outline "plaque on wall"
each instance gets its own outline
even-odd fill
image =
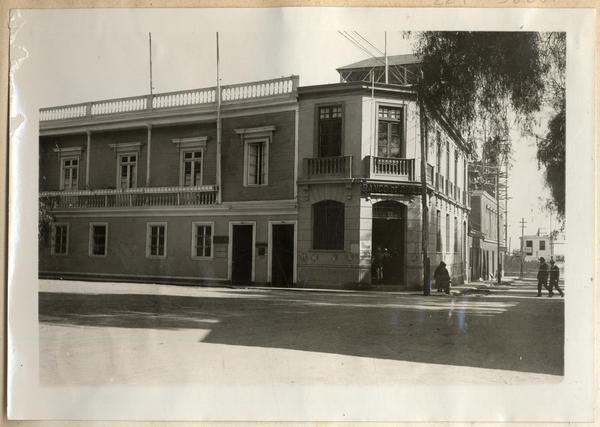
[[[216,244],[228,244],[229,240],[229,236],[225,235],[221,236],[214,235],[216,236],[213,236],[213,243]]]

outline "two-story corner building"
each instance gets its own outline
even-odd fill
[[[39,168],[40,205],[48,209],[53,220],[47,241],[40,247],[39,268],[41,277],[69,277],[178,282],[200,280],[289,284],[296,282],[296,243],[297,225],[296,188],[297,172],[295,158],[298,131],[297,76],[287,78],[221,87],[221,101],[218,109],[217,88],[210,88],[40,109]]]
[[[498,267],[498,240],[500,237],[500,254],[502,260],[506,250],[506,246],[502,233],[504,221],[502,211],[498,212],[496,198],[484,190],[472,190],[471,195],[470,228],[469,232],[470,246],[470,280],[488,279],[496,276]],[[500,221],[501,227],[500,236],[498,236],[498,220]]]
[[[421,245],[422,225],[420,162],[422,154],[426,156],[426,177],[429,219],[429,255],[432,268],[444,259],[455,282],[466,279],[468,217],[467,172],[469,149],[466,143],[440,112],[429,118],[428,153],[420,153],[420,118],[415,89],[409,82],[400,80],[391,84],[375,82],[362,72],[366,67],[360,63],[338,69],[342,83],[299,87],[299,139],[298,166],[300,173],[298,183],[298,282],[320,286],[342,286],[347,283],[376,283],[372,270],[374,256],[383,253],[384,272],[382,282],[416,289],[422,286],[423,274]],[[378,64],[366,64],[379,75]]]

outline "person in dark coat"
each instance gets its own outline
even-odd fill
[[[434,272],[434,277],[436,284],[436,286],[439,293],[442,289],[446,294],[450,294],[450,276],[446,267],[446,265],[442,260]]]
[[[548,285],[548,279],[549,273],[548,264],[546,264],[545,260],[542,256],[539,260],[540,262],[539,268],[537,276],[538,284],[538,292],[537,297],[542,297],[542,286],[549,291],[549,297],[552,292]]]
[[[564,297],[564,293],[559,286],[558,281],[559,283],[560,272],[559,268],[551,258],[550,262],[549,285],[549,297],[552,297],[554,288],[556,288],[561,296]]]

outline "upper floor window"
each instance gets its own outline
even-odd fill
[[[539,243],[539,250],[545,250],[546,248],[545,240],[540,240]]]
[[[449,179],[450,177],[450,143],[448,140],[446,143],[446,178]]]
[[[54,255],[66,255],[68,252],[68,224],[64,224],[56,223],[52,230],[52,244],[51,248]]]
[[[133,188],[137,187],[137,161],[138,157],[137,154],[119,154],[119,175],[118,188],[123,189]]]
[[[458,185],[458,170],[459,154],[457,150],[455,150],[454,163],[454,181],[455,185]]]
[[[344,248],[344,211],[345,207],[343,203],[331,200],[327,200],[318,202],[313,205],[313,249],[334,250],[340,250]]]
[[[342,106],[340,105],[318,107],[318,157],[328,157],[341,156],[342,148]]]
[[[378,113],[378,134],[377,157],[403,157],[404,151],[402,146],[403,132],[403,112],[402,108],[397,107],[379,106]]]
[[[78,190],[79,162],[79,157],[65,157],[61,159],[61,166],[62,170],[61,175],[61,190]]]
[[[166,231],[167,227],[166,223],[148,223],[147,226],[146,253],[146,257],[166,257]]]
[[[202,166],[203,168],[202,159],[202,151],[198,150],[199,151],[183,151],[182,154],[183,158],[182,179],[182,186],[198,186],[202,185]]]
[[[175,144],[180,155],[180,173],[179,182],[180,186],[200,186],[203,182],[203,161],[207,140],[207,136],[196,136],[192,137],[177,138],[170,140]]]
[[[268,139],[249,139],[245,141],[245,186],[259,186],[268,184],[267,176],[268,168]]]
[[[90,240],[89,253],[92,256],[106,256],[107,254],[108,224],[104,223],[90,223],[90,235],[89,242]]]

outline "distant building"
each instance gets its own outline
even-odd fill
[[[558,234],[555,238],[549,234],[538,233],[534,235],[526,235],[521,238],[523,242],[522,246],[526,261],[543,257],[547,260],[553,259],[558,263],[563,263],[565,256],[565,239],[563,234]]]
[[[496,199],[485,190],[473,190],[471,194],[470,228],[469,232],[470,248],[470,280],[488,279],[496,276],[498,267],[498,239],[500,236],[500,259],[502,259],[506,251],[506,245],[503,239],[503,233],[504,219],[501,211],[498,213]],[[501,226],[500,230],[501,234],[498,237],[498,215]]]

